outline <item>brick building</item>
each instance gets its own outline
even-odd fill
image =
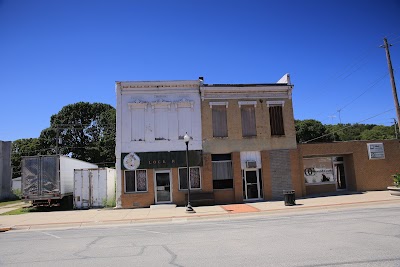
[[[392,184],[391,177],[395,170],[400,170],[400,144],[398,140],[389,140],[373,142],[361,141],[297,145],[293,114],[292,95],[293,86],[290,81],[290,77],[287,73],[277,83],[261,84],[205,84],[202,80],[141,82],[116,82],[117,104],[116,150],[117,186],[117,206],[122,208],[145,207],[155,204],[173,203],[179,205],[186,205],[187,187],[190,186],[192,196],[212,196],[212,202],[218,204],[265,200],[282,200],[284,190],[295,190],[297,197],[318,194],[324,194],[345,190],[351,191],[382,190]],[[191,137],[189,144],[189,185],[187,177],[186,156],[186,145],[182,137],[187,133]]]
[[[393,183],[391,177],[395,172],[400,170],[400,140],[379,140],[375,141],[356,141],[327,143],[307,144],[302,144],[298,145],[300,168],[299,178],[303,180],[301,192],[301,195],[306,195],[321,194],[347,190],[360,192],[370,190],[384,190]]]
[[[293,88],[288,73],[276,83],[266,84],[202,84],[200,88],[202,104],[203,167],[203,189],[213,191],[216,203],[239,203],[245,201],[265,200],[282,198],[282,191],[300,187],[297,177],[297,168],[298,164],[296,138],[291,95]]]

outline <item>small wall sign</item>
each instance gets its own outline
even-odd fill
[[[384,147],[383,143],[369,143],[367,144],[368,150],[368,155],[370,160],[373,159],[385,159]]]

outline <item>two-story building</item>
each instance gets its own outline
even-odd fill
[[[238,203],[246,201],[281,199],[283,190],[295,190],[301,193],[301,185],[298,174],[298,161],[292,102],[291,98],[293,86],[290,81],[290,77],[287,73],[277,83],[265,84],[202,84],[200,88],[202,104],[203,165],[203,182],[209,184],[209,189],[213,190],[216,203]]]
[[[186,145],[183,138],[186,133],[191,137],[189,148],[191,188],[201,188],[202,168],[201,104],[199,90],[200,80],[189,80],[187,81],[121,82],[116,83],[117,104],[116,137],[117,201],[117,207],[129,208],[149,206],[153,204],[168,203],[184,204],[187,186],[186,159]]]
[[[283,190],[301,190],[298,173],[298,159],[291,94],[293,88],[288,73],[276,83],[266,84],[205,84],[203,80],[142,82],[116,82],[117,102],[116,162],[117,174],[117,206],[126,208],[148,206],[153,204],[166,203],[185,204],[188,183],[185,153],[186,146],[182,137],[187,133],[191,138],[189,145],[189,185],[192,192],[212,192],[216,203],[239,203],[245,201],[281,199]]]

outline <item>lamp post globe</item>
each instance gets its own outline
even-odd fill
[[[189,164],[188,151],[188,147],[190,139],[190,136],[186,133],[183,139],[186,145],[186,158],[187,176],[187,187],[188,193],[187,197],[188,201],[186,208],[186,212],[190,213],[194,213],[195,212],[190,203],[190,186],[189,169]]]
[[[188,144],[190,140],[190,136],[186,133],[183,138],[185,143]]]

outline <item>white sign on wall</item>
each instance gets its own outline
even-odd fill
[[[383,143],[368,143],[367,145],[368,149],[368,153],[369,159],[383,159],[385,158],[384,147]]]

